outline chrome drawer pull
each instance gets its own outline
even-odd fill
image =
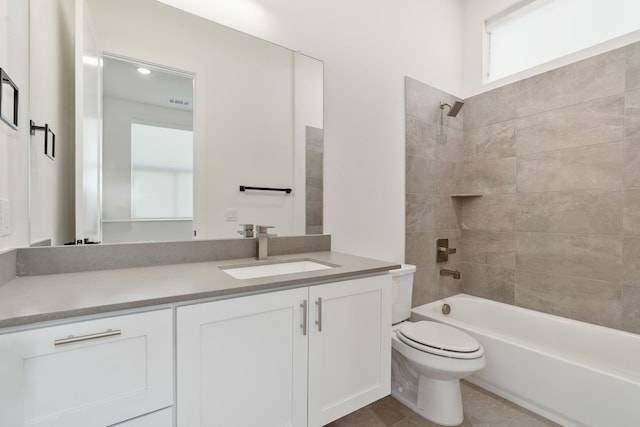
[[[318,320],[315,322],[318,327],[318,331],[321,332],[322,330],[322,299],[320,296],[315,303],[318,307]]]
[[[115,330],[109,329],[104,332],[85,335],[75,337],[72,335],[66,338],[60,339],[54,341],[54,346],[62,345],[101,338],[114,336],[121,335],[121,330]]]
[[[300,304],[301,309],[302,307],[302,324],[299,326],[302,328],[302,332],[303,336],[306,336],[307,334],[307,300],[305,299],[302,304]]]

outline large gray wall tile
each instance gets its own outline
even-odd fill
[[[449,262],[436,264],[436,240],[440,238],[446,238],[450,240],[451,247],[459,247],[461,235],[459,230],[444,230],[435,232],[406,233],[406,240],[405,261],[410,264],[416,265],[417,269],[414,279],[414,286],[412,300],[412,306],[420,305],[461,292],[461,282],[450,277],[443,277],[439,275],[439,268],[459,269],[459,258],[457,254],[449,256]]]
[[[406,192],[411,193],[449,196],[459,191],[460,181],[460,163],[432,160],[419,156],[408,156],[406,167]]]
[[[306,146],[305,153],[306,161],[305,176],[306,174],[305,187],[305,228],[306,234],[321,234],[323,225],[323,175],[324,129],[306,126]]]
[[[423,118],[419,118],[407,115],[405,118],[406,126],[406,155],[416,155],[437,160],[455,162],[459,162],[462,157],[463,133],[461,130],[450,128]]]
[[[460,228],[458,222],[458,213],[454,204],[450,197],[446,196],[437,196],[414,194],[406,194],[406,232],[418,232],[438,230],[450,230]]]
[[[528,193],[518,193],[516,205],[515,228],[521,231],[531,231],[577,233],[606,234],[621,234],[622,228],[623,194],[622,190],[585,190],[583,191]]]
[[[464,163],[462,167],[462,192],[467,193],[478,193],[482,194],[501,193],[513,193],[516,189],[516,158],[513,157],[499,159],[487,160],[469,163]]]
[[[306,235],[319,235],[324,233],[322,224],[318,226],[306,225],[305,232]]]
[[[516,194],[492,194],[463,201],[461,204],[462,216],[462,229],[469,229],[503,231],[510,231],[515,229],[515,218],[517,197]]]
[[[623,241],[624,248],[623,249],[623,267],[624,265],[623,282],[626,284],[640,286],[640,237],[625,237]]]
[[[306,173],[308,179],[310,177],[315,178],[323,178],[323,153],[310,150],[307,150],[306,155]]]
[[[324,129],[310,126],[305,126],[305,133],[306,149],[310,151],[321,153],[325,152],[324,151]]]
[[[306,224],[310,226],[319,226],[323,225],[323,201],[315,201],[307,200],[306,203],[306,211],[305,216]]]
[[[478,264],[484,264],[507,269],[515,269],[516,265],[516,233],[513,231],[503,231],[473,230],[463,229],[461,242],[462,244],[460,256],[463,261]]]
[[[548,313],[615,328],[621,328],[621,285],[609,282],[576,278],[544,273],[518,270],[516,276],[515,305]]]
[[[620,142],[531,154],[519,157],[517,163],[517,189],[521,192],[536,192],[570,190],[607,189],[622,188],[623,170],[623,146]]]
[[[626,83],[626,90],[629,91],[640,89],[640,41],[633,44],[628,46],[627,46]]]
[[[424,266],[430,266],[435,264],[437,251],[436,242],[439,239],[449,239],[450,248],[459,248],[461,244],[461,230],[441,230],[439,231],[416,232],[406,233],[406,240],[405,244],[406,254],[406,262],[410,264]],[[456,268],[461,256],[458,254],[453,254],[449,256],[449,262],[445,263],[438,263],[439,267],[444,266],[444,268]]]
[[[623,94],[613,96],[599,99],[530,116],[519,120],[517,126],[517,149],[518,155],[611,142],[623,140],[624,108],[624,99]]]
[[[306,201],[323,201],[323,178],[317,178],[307,177],[306,182]]]
[[[518,117],[517,112],[517,105],[521,96],[522,89],[520,83],[513,83],[475,96],[467,100],[465,106],[465,115],[464,126],[465,130],[472,129],[509,120]]]
[[[568,234],[557,234],[533,232],[517,232],[517,249],[516,266],[518,270],[522,270],[538,272],[616,282],[622,279],[623,240],[621,236],[588,235]]]
[[[476,296],[506,303],[513,304],[515,291],[515,270],[502,268],[481,264],[476,264],[464,262],[461,264],[462,284],[462,292]]]
[[[624,48],[622,48],[592,57],[521,81],[521,98],[517,105],[517,116],[521,117],[587,101],[621,93],[624,91],[626,53]]]
[[[622,329],[629,332],[640,334],[640,310],[637,308],[640,307],[640,287],[634,286],[622,286]]]
[[[640,138],[640,89],[632,92],[627,92],[625,98],[625,138]]]
[[[463,149],[465,162],[512,157],[516,155],[516,144],[517,122],[515,119],[502,122],[477,128],[466,129],[464,133],[464,140]]]
[[[624,230],[624,234],[627,235],[640,236],[640,189],[624,189],[624,213],[623,218]]]
[[[624,180],[623,184],[625,188],[634,187],[640,187],[640,139],[632,139],[624,142]]]
[[[450,277],[444,277],[439,275],[439,267],[434,264],[427,266],[418,266],[414,278],[414,288],[412,296],[412,307],[414,307],[454,295],[462,292],[462,285],[461,280],[457,280]]]

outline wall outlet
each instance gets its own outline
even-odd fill
[[[226,221],[238,221],[239,219],[239,209],[237,208],[227,208],[226,211]]]
[[[11,227],[10,208],[9,200],[4,199],[0,199],[0,236],[6,236],[10,235],[11,231]]]

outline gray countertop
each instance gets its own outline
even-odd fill
[[[253,259],[241,259],[86,272],[19,277],[0,286],[0,328],[4,328],[29,325],[34,323],[87,315],[216,297],[237,296],[249,293],[263,292],[285,288],[298,287],[346,279],[363,275],[379,274],[400,267],[398,264],[328,251],[269,257],[268,261],[303,259],[311,259],[338,266],[330,269],[250,279],[235,279],[224,272],[218,267],[258,262]]]

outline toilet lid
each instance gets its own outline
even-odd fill
[[[480,344],[472,337],[466,333],[448,325],[443,324],[431,321],[421,321],[413,323],[407,322],[400,327],[399,334],[418,344],[437,349],[451,352],[462,353],[472,353],[481,349]]]

